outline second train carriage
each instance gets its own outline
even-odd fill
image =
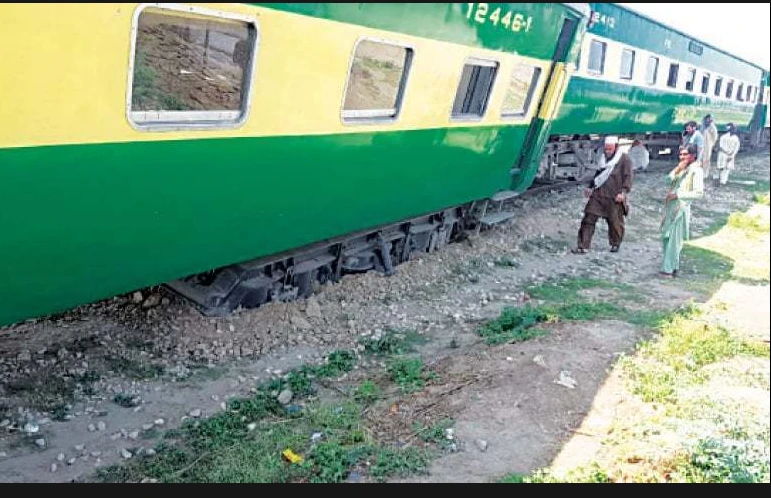
[[[565,63],[576,58],[589,14],[587,4],[321,4],[0,4],[0,261],[0,325],[61,310],[139,288],[176,279],[175,288],[212,310],[306,294],[310,282],[378,265],[388,271],[392,263],[443,244],[477,201],[505,189],[524,190],[535,175],[542,146],[569,79]]]
[[[551,128],[551,139],[544,152],[539,173],[540,179],[578,178],[594,167],[601,150],[601,136],[610,134],[642,139],[654,157],[667,150],[676,150],[684,124],[691,120],[700,123],[706,114],[711,114],[721,134],[726,123],[734,122],[743,134],[745,150],[759,142],[764,128],[768,127],[769,72],[764,69],[620,5],[607,3],[591,3],[592,14],[577,63],[558,115]]]

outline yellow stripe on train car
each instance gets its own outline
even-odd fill
[[[249,136],[274,136],[408,130],[468,126],[522,125],[532,119],[536,105],[532,105],[525,116],[503,119],[500,112],[513,68],[521,61],[539,67],[545,77],[549,61],[527,58],[514,54],[476,48],[258,7],[238,4],[195,4],[212,12],[229,11],[256,20],[259,42],[252,79],[252,102],[248,116],[242,126],[226,129],[151,131],[134,129],[128,120],[126,105],[132,24],[138,4],[1,4],[0,58],[4,67],[0,75],[0,147],[7,147]],[[396,122],[345,124],[340,115],[351,58],[357,41],[364,37],[408,45],[415,50],[401,112]],[[500,64],[485,117],[472,121],[451,121],[450,114],[464,62],[470,57],[495,60]],[[545,78],[541,77],[534,95],[542,95]]]

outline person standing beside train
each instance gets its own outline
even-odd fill
[[[661,234],[663,253],[662,267],[659,273],[664,277],[675,277],[679,269],[679,262],[681,251],[685,241],[690,238],[690,206],[693,200],[703,197],[704,193],[703,170],[697,158],[697,148],[695,144],[688,144],[679,153],[679,164],[667,175],[670,183],[664,202],[664,214],[661,224]]]
[[[680,150],[682,151],[687,145],[692,144],[696,145],[698,153],[697,157],[697,161],[701,162],[703,157],[704,149],[704,136],[698,129],[698,124],[694,121],[689,121],[685,126],[682,144]]]
[[[628,152],[628,154],[633,163],[633,167],[634,171],[645,171],[650,161],[650,154],[647,148],[643,145],[641,141],[636,139],[633,142],[631,147]]]
[[[702,167],[704,171],[704,178],[709,178],[709,174],[711,165],[712,152],[718,140],[718,131],[710,114],[707,114],[703,120],[701,130],[704,140],[704,150],[702,163]]]
[[[725,186],[727,182],[730,171],[734,169],[735,163],[735,159],[740,147],[740,140],[736,131],[736,127],[733,123],[729,123],[726,128],[727,130],[721,137],[718,146],[718,155],[716,168],[713,173],[713,180],[715,185]]]
[[[618,145],[618,136],[607,136],[604,141],[604,153],[600,158],[599,168],[583,193],[589,199],[584,209],[584,215],[579,229],[577,246],[570,251],[575,254],[585,254],[590,247],[596,224],[599,218],[605,218],[608,225],[608,236],[611,247],[610,252],[618,252],[623,239],[625,228],[625,217],[629,212],[627,194],[631,189],[633,177],[633,164],[628,154],[622,152]]]

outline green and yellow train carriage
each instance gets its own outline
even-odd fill
[[[762,130],[767,127],[768,101],[768,70],[762,68],[622,6],[609,3],[591,3],[592,13],[577,64],[557,117],[551,129],[552,136],[543,158],[540,175],[551,180],[561,177],[580,177],[587,168],[591,168],[600,148],[598,137],[610,134],[643,141],[654,156],[667,150],[675,150],[685,123],[692,120],[700,123],[706,114],[711,114],[721,133],[728,122],[735,123],[743,135],[745,149],[760,143]]]
[[[311,280],[335,279],[342,273],[376,267],[387,271],[414,252],[440,247],[478,211],[479,202],[499,191],[518,193],[530,185],[569,78],[566,62],[576,58],[589,14],[587,4],[111,4],[0,4],[0,326],[164,282],[214,313],[307,294]]]

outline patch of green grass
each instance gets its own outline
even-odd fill
[[[195,424],[185,426],[181,441],[174,445],[168,443],[157,446],[157,456],[140,459],[127,466],[106,469],[98,475],[99,480],[110,482],[136,481],[148,476],[163,482],[343,482],[352,469],[364,466],[368,462],[372,463],[370,473],[380,480],[394,474],[408,473],[425,469],[427,462],[415,457],[414,452],[381,448],[368,441],[360,420],[361,406],[355,403],[310,406],[300,416],[289,419],[266,418],[257,422],[257,427],[250,431],[238,413],[224,413],[220,418],[218,426],[231,434],[193,431]],[[287,449],[302,457],[302,462],[290,463],[283,458],[282,452]]]
[[[366,352],[375,355],[387,356],[405,354],[413,351],[416,344],[424,344],[428,339],[420,335],[416,330],[410,329],[404,330],[389,328],[376,338],[369,338],[363,339],[359,342],[364,346]]]
[[[327,358],[324,364],[315,368],[315,374],[319,377],[325,378],[330,377],[336,377],[352,370],[357,361],[356,356],[353,352],[344,350],[332,352]]]
[[[734,264],[733,260],[714,251],[686,243],[683,248],[680,261],[681,273],[689,275],[684,286],[711,296],[725,280],[730,279]]]
[[[355,390],[353,396],[356,401],[364,405],[369,405],[381,398],[381,390],[372,380],[364,380]]]
[[[423,425],[416,421],[413,425],[413,430],[419,437],[423,441],[427,443],[432,443],[444,449],[450,446],[454,441],[454,439],[448,439],[446,430],[454,426],[454,420],[446,418],[428,426]]]
[[[139,457],[124,465],[100,470],[95,479],[106,482],[136,482],[146,477],[165,482],[343,482],[353,469],[366,469],[374,478],[382,480],[391,475],[423,471],[427,465],[427,455],[410,450],[391,449],[379,446],[368,434],[362,420],[363,408],[380,397],[380,391],[372,381],[364,381],[348,401],[332,404],[302,397],[311,394],[311,382],[314,377],[337,376],[352,369],[357,358],[350,351],[336,351],[328,356],[324,364],[319,366],[304,365],[280,379],[273,379],[260,385],[254,397],[230,399],[226,410],[206,419],[189,420],[177,429],[166,432],[153,457]],[[418,358],[416,371],[414,362],[395,363],[394,375],[404,386],[412,386],[429,378]],[[276,393],[289,386],[302,409],[290,414],[278,402]],[[302,462],[290,463],[281,455],[287,449],[302,457]]]
[[[600,319],[619,318],[624,314],[624,310],[620,307],[612,303],[604,302],[599,302],[595,303],[572,303],[562,306],[554,307],[550,307],[551,315],[558,319],[576,321],[586,321]]]
[[[137,397],[126,393],[116,393],[113,399],[113,402],[122,407],[128,408],[137,406],[139,403]]]
[[[488,345],[494,345],[515,342],[521,342],[543,334],[545,332],[533,328],[536,324],[553,320],[552,316],[539,307],[534,307],[527,305],[523,307],[505,307],[499,317],[486,323],[477,329],[477,333],[483,338]]]
[[[671,312],[660,310],[636,310],[634,311],[627,311],[623,313],[623,320],[634,325],[641,326],[650,329],[654,329],[659,328],[668,317],[671,316]]]
[[[492,262],[495,266],[507,268],[518,268],[522,265],[515,259],[510,257],[499,257]]]
[[[407,393],[416,391],[424,388],[427,380],[434,378],[434,375],[430,372],[425,371],[423,363],[420,358],[412,358],[400,357],[392,360],[387,364],[387,371],[390,377],[399,387],[402,391]]]
[[[678,473],[682,481],[696,483],[768,483],[770,475],[769,467],[768,448],[762,441],[768,441],[768,433],[757,438],[738,440],[730,440],[715,438],[708,438],[700,440],[690,454],[688,459],[676,466],[674,472]]]
[[[769,197],[769,192],[761,193],[756,192],[753,196],[753,201],[758,204],[769,206],[770,202]]]
[[[701,320],[699,311],[692,309],[671,315],[670,319],[662,321],[660,337],[642,344],[639,349],[637,361],[625,360],[622,365],[633,386],[631,390],[647,402],[673,403],[678,386],[685,384],[698,384],[704,380],[700,370],[705,366],[739,355],[769,357],[768,346],[735,338],[727,329]]]
[[[599,464],[593,462],[590,464],[572,469],[563,477],[556,476],[547,469],[539,469],[528,475],[515,473],[510,474],[499,480],[500,483],[609,483],[613,482],[609,475]]]
[[[620,297],[636,292],[633,286],[627,284],[615,283],[602,280],[587,278],[572,278],[563,280],[554,280],[534,286],[529,286],[526,290],[531,297],[549,302],[563,303],[578,300],[580,291],[591,289],[601,289],[616,290],[620,291]]]
[[[758,216],[753,216],[746,213],[738,212],[731,214],[728,218],[727,225],[748,232],[769,232],[770,228],[769,223]]]
[[[429,455],[427,451],[414,448],[407,448],[403,450],[399,450],[385,447],[379,450],[373,455],[370,461],[371,465],[368,472],[380,482],[391,476],[401,477],[415,474],[419,475],[428,473]]]

